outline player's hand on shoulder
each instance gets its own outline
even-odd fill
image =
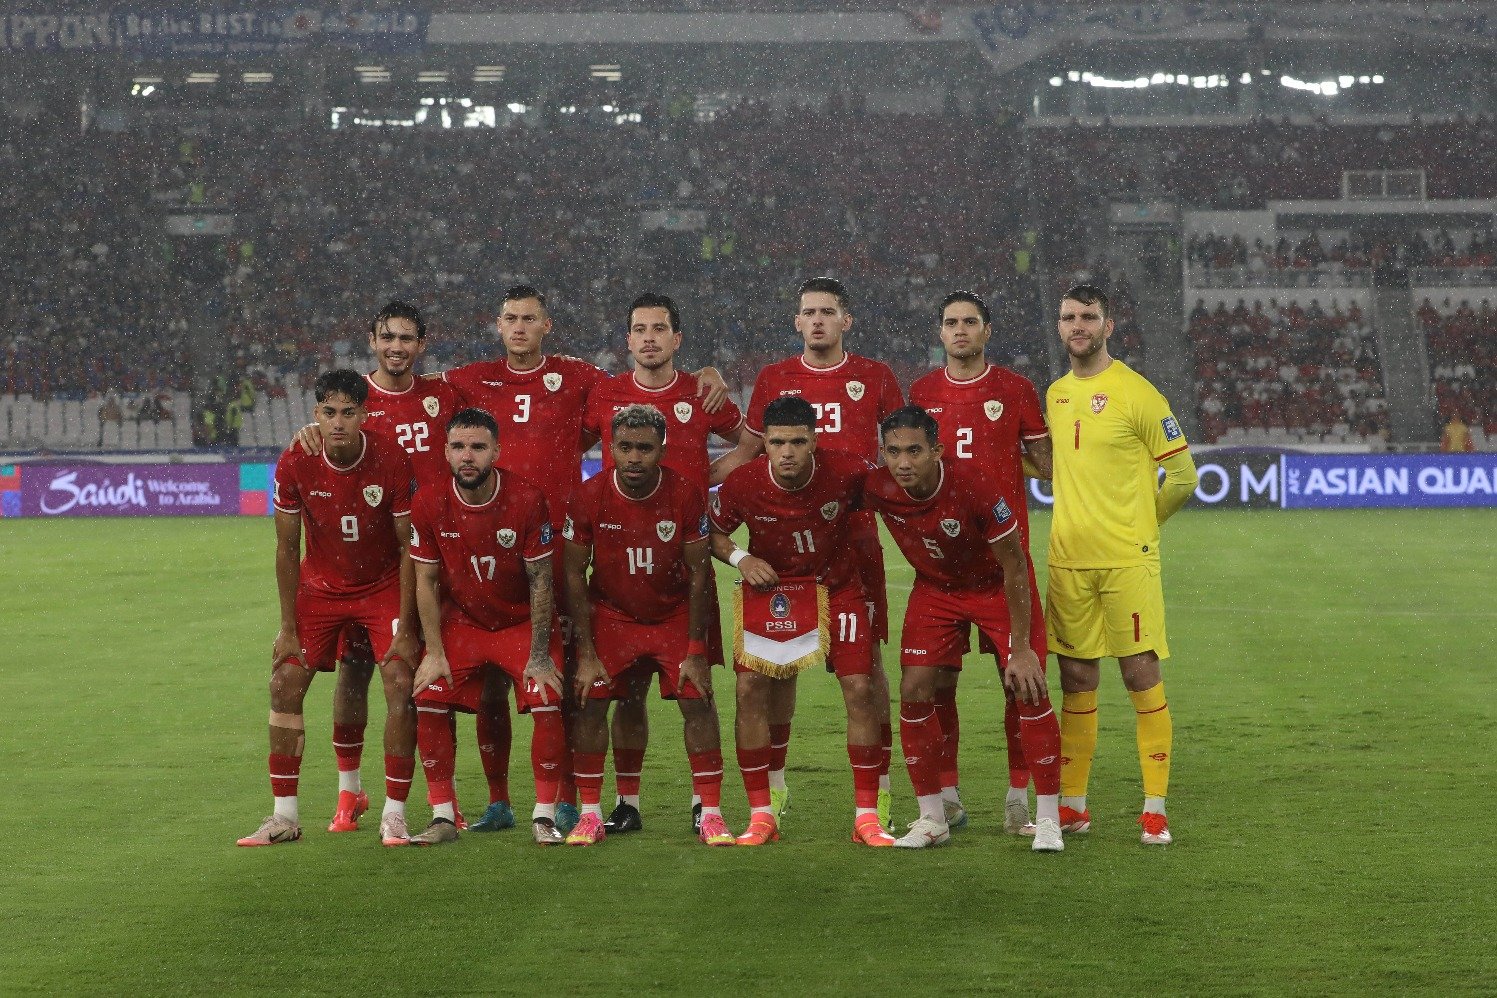
[[[297,631],[282,629],[278,633],[273,643],[272,656],[272,669],[274,670],[294,658],[299,659],[302,653]]]
[[[447,660],[442,652],[428,650],[422,661],[413,681],[413,690],[417,692],[421,691],[440,680],[450,682],[452,677]]]
[[[574,679],[574,693],[579,703],[586,700],[589,690],[596,682],[607,681],[607,671],[594,651],[579,649],[577,669]]]
[[[728,400],[729,390],[721,374],[715,368],[707,367],[698,372],[698,397],[703,399],[703,409],[710,414],[715,414]]]
[[[1018,646],[1011,651],[1004,673],[1004,685],[1018,699],[1026,703],[1033,704],[1040,702],[1047,693],[1045,678],[1042,667],[1034,651],[1026,646]]]
[[[549,706],[553,701],[551,694],[554,694],[554,702],[560,702],[564,694],[563,679],[555,664],[547,654],[532,656],[528,661],[521,677],[536,688],[544,704]]]
[[[738,566],[742,577],[746,583],[760,590],[766,590],[779,585],[778,575],[768,562],[763,559],[751,555],[741,560]]]
[[[310,455],[320,454],[322,450],[323,443],[321,430],[317,423],[313,422],[302,426],[297,432],[293,443],[301,447],[304,452]]]
[[[710,667],[705,656],[700,654],[689,654],[683,660],[680,667],[682,683],[690,682],[698,691],[705,700],[712,701],[713,693]]]

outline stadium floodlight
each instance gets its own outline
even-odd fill
[[[1240,77],[1240,83],[1244,85],[1250,85],[1252,82],[1252,75],[1248,72],[1243,72]]]
[[[516,102],[512,102],[507,105],[507,109],[514,114],[524,114],[528,112],[528,106],[522,103]]]
[[[1344,75],[1338,77],[1337,84],[1342,88],[1349,88],[1355,83],[1355,79],[1352,76]]]
[[[450,74],[446,71],[422,71],[418,73],[417,81],[423,83],[447,83],[450,79]]]
[[[1145,77],[1138,77],[1133,82],[1137,88],[1146,88],[1149,86],[1150,82],[1149,78]]]
[[[1067,73],[1067,78],[1072,82],[1080,82],[1083,76],[1078,71],[1072,70]]]
[[[155,84],[159,84],[164,82],[164,78],[159,76],[137,76],[132,79],[132,83],[144,85]]]
[[[1163,72],[1155,72],[1149,79],[1149,83],[1157,85],[1172,81],[1168,80],[1166,76]]]
[[[363,73],[380,73],[385,71],[384,65],[356,65],[354,68],[356,72]]]
[[[472,80],[476,83],[495,83],[500,82],[505,78],[506,67],[502,65],[479,65],[474,67]]]
[[[250,84],[264,84],[273,82],[275,75],[271,72],[243,72],[241,78],[243,83]]]
[[[1049,85],[1053,87],[1059,87],[1063,85],[1063,80],[1059,77],[1051,77],[1049,80]]]
[[[1363,75],[1358,78],[1358,82],[1365,85],[1371,82],[1371,77],[1367,75]]]
[[[1372,75],[1372,83],[1380,85],[1380,84],[1384,83],[1384,76],[1380,75]]]
[[[184,81],[188,84],[214,84],[218,82],[220,77],[219,73],[211,71],[195,71],[189,73]]]
[[[613,82],[618,82],[623,78],[620,64],[591,64],[590,69],[590,74],[592,78]]]

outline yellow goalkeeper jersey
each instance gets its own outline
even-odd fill
[[[1069,373],[1055,382],[1047,391],[1046,408],[1054,452],[1053,490],[1055,499],[1047,559],[1051,566],[1076,569],[1115,568],[1159,564],[1159,532],[1155,504],[1160,461],[1187,448],[1187,441],[1165,398],[1146,379],[1116,359],[1101,373],[1086,379]]]

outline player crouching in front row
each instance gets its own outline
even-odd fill
[[[1038,791],[1034,851],[1060,851],[1064,848],[1059,821],[1060,730],[1048,696],[1042,662],[1045,656],[1044,637],[1032,637],[1039,645],[1031,648],[1022,638],[1032,635],[1028,561],[1016,516],[998,491],[955,464],[944,462],[937,421],[925,410],[913,405],[894,412],[880,424],[886,466],[869,473],[864,492],[865,503],[880,514],[917,575],[903,622],[900,734],[921,815],[894,845],[907,848],[938,846],[950,840],[939,769],[943,731],[934,703],[941,669],[960,670],[972,625],[979,627],[998,651],[1004,683],[1017,700],[1021,740]]]
[[[514,475],[493,467],[499,452],[497,424],[489,412],[469,408],[456,413],[448,424],[446,452],[453,479],[447,487],[420,489],[413,506],[411,557],[415,564],[417,601],[427,650],[414,681],[418,742],[434,817],[426,831],[411,838],[412,845],[432,845],[456,840],[452,709],[475,713],[482,695],[485,670],[500,669],[515,682],[517,709],[533,719],[532,762],[537,797],[532,824],[534,840],[543,845],[563,842],[554,820],[566,746],[560,708],[564,688],[560,672],[561,638],[555,624],[551,557],[554,545],[546,502],[540,490]]]
[[[586,480],[572,498],[563,529],[567,591],[578,651],[578,668],[573,686],[582,705],[572,727],[574,775],[583,813],[567,844],[591,846],[606,838],[601,805],[601,786],[608,741],[608,704],[648,688],[650,675],[659,672],[661,698],[678,700],[683,718],[694,793],[701,801],[700,840],[711,846],[735,845],[720,809],[723,762],[707,652],[708,617],[713,607],[708,588],[714,584],[708,549],[709,529],[703,492],[695,484],[660,463],[666,444],[666,418],[652,406],[631,403],[614,414],[610,423],[611,470]],[[590,585],[585,571],[592,564]]]

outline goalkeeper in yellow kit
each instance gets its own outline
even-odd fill
[[[1140,821],[1144,844],[1168,844],[1171,840],[1165,810],[1173,728],[1162,682],[1160,660],[1168,657],[1159,552],[1159,525],[1178,510],[1194,489],[1198,477],[1183,434],[1165,399],[1146,379],[1109,355],[1106,343],[1114,328],[1103,291],[1081,284],[1063,293],[1057,327],[1072,369],[1048,388],[1046,407],[1054,454],[1054,510],[1049,542],[1046,611],[1050,647],[1057,655],[1063,692],[1060,822],[1064,831],[1078,833],[1091,828],[1085,793],[1097,739],[1097,692],[1101,657],[1116,657],[1136,712],[1138,749],[1145,797]],[[1157,482],[1160,466],[1167,472],[1162,486]]]

